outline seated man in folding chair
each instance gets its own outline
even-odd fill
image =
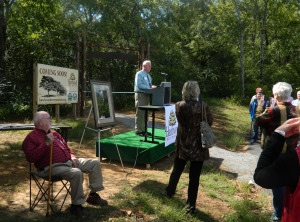
[[[70,182],[71,190],[71,196],[72,202],[70,210],[72,214],[79,215],[83,215],[83,209],[82,205],[86,202],[90,204],[104,206],[108,205],[107,201],[101,198],[96,192],[104,189],[101,168],[98,160],[90,158],[79,158],[78,160],[70,149],[65,141],[59,133],[50,130],[51,121],[49,113],[43,111],[35,113],[34,120],[35,129],[27,135],[22,145],[23,150],[26,156],[27,161],[34,164],[38,170],[38,174],[42,177],[49,176],[50,148],[52,142],[53,145],[52,160],[52,176],[57,175]],[[90,192],[86,199],[83,189],[83,172],[89,174],[89,184]]]

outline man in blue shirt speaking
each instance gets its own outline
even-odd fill
[[[149,105],[150,101],[150,95],[144,93],[146,89],[155,88],[156,88],[156,86],[152,84],[152,79],[149,73],[151,69],[151,60],[147,60],[143,62],[142,70],[141,70],[136,73],[134,86],[135,96],[136,117],[135,120],[135,134],[139,136],[144,136],[146,132],[144,132],[145,130],[145,117],[145,111],[143,110],[138,109],[139,106],[142,106]]]

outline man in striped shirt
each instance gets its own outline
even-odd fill
[[[71,196],[72,202],[70,210],[72,214],[80,216],[84,214],[82,205],[86,202],[91,204],[104,206],[108,205],[107,201],[102,199],[96,192],[100,191],[104,189],[101,168],[98,160],[90,158],[77,158],[70,149],[65,141],[60,134],[54,131],[50,131],[51,121],[50,114],[44,111],[35,113],[34,120],[35,129],[29,133],[23,142],[22,147],[28,162],[33,163],[37,169],[40,176],[45,177],[49,174],[50,152],[50,147],[52,143],[52,174],[53,176],[57,175],[70,182],[71,190]],[[90,192],[86,199],[83,189],[83,177],[82,173],[87,173],[89,176],[89,184]]]

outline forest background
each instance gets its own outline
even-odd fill
[[[289,82],[294,89],[292,96],[296,98],[296,91],[300,89],[300,76],[299,49],[300,43],[299,0],[104,0],[0,0],[0,120],[5,121],[28,118],[32,117],[33,77],[33,63],[39,63],[69,68],[76,68],[76,54],[74,46],[64,43],[68,41],[75,42],[77,37],[82,38],[82,33],[86,33],[87,42],[127,47],[136,47],[141,39],[150,43],[150,48],[159,52],[149,54],[152,64],[151,74],[155,85],[159,85],[165,79],[161,72],[168,73],[167,80],[172,83],[172,101],[176,102],[181,99],[181,90],[185,81],[194,80],[199,82],[203,97],[230,98],[241,104],[247,104],[257,87],[262,87],[266,95],[272,96],[272,85],[279,81]],[[103,59],[87,58],[86,73],[87,82],[92,79],[112,82],[112,92],[133,92],[134,77],[138,67],[138,62],[113,59]],[[133,94],[118,94],[114,96],[115,109],[122,109],[134,106]],[[118,52],[134,54],[134,52],[89,46],[89,50],[97,50],[103,52]],[[68,114],[72,111],[72,106],[65,105],[60,108],[61,115]],[[52,113],[53,106],[41,107]]]

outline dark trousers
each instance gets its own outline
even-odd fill
[[[197,196],[200,176],[203,164],[203,161],[191,161],[190,165],[189,174],[189,180],[188,195],[187,204],[192,207],[195,207]],[[166,188],[167,194],[169,197],[173,196],[175,193],[178,182],[187,162],[186,160],[178,159],[180,158],[175,158],[173,170],[170,176],[169,184]]]
[[[283,205],[284,199],[285,187],[280,187],[278,188],[274,188],[272,189],[273,195],[273,206],[275,211],[275,215],[280,218],[281,218],[283,211]]]

